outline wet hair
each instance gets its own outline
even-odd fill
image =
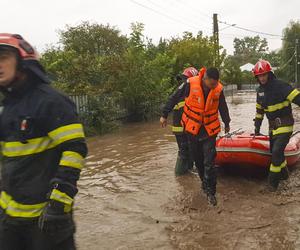
[[[219,80],[219,72],[217,68],[211,67],[212,68],[208,68],[206,72],[206,76],[209,78],[216,80]]]

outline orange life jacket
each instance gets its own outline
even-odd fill
[[[209,93],[206,102],[205,100],[203,90],[201,85],[202,83],[202,79],[206,70],[204,68],[200,71],[199,75],[191,78],[189,78],[190,87],[190,91],[189,95],[185,100],[184,112],[182,116],[182,124],[185,131],[193,135],[197,135],[199,132],[202,125],[204,126],[209,136],[213,136],[218,134],[221,130],[220,125],[218,110],[219,104],[219,98],[223,88],[222,83],[221,85],[220,81],[215,89],[211,89]]]

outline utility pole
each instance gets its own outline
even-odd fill
[[[299,87],[298,78],[298,47],[299,39],[296,39],[295,42],[295,81],[296,87]]]
[[[215,55],[214,61],[214,65],[215,67],[219,67],[220,66],[220,62],[219,45],[219,32],[218,21],[218,17],[216,13],[214,13],[213,16],[213,31],[214,49]]]

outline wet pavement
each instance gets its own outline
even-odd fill
[[[75,213],[77,224],[77,242],[79,250],[117,249],[121,250],[130,249],[300,249],[300,165],[295,167],[289,180],[282,183],[278,192],[269,194],[265,189],[266,176],[262,173],[228,169],[219,169],[218,177],[217,196],[219,204],[216,208],[212,208],[207,205],[206,198],[200,190],[200,183],[197,175],[190,173],[181,177],[175,177],[174,170],[177,152],[177,145],[174,138],[169,129],[163,129],[159,127],[158,121],[141,124],[131,124],[112,134],[89,139],[89,156],[79,184],[80,191],[76,203]],[[229,98],[232,121],[232,130],[242,128],[248,131],[253,131],[253,119],[255,112],[255,94],[243,92],[236,95],[233,99]],[[296,108],[294,113],[297,122],[295,129],[300,129],[300,109]],[[267,126],[265,121],[263,132],[267,132]]]

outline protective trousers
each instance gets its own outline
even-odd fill
[[[205,192],[214,196],[216,192],[216,183],[217,181],[215,165],[214,163],[216,155],[216,136],[211,137],[207,137],[204,139],[198,138],[192,135],[188,135],[189,144],[196,167],[197,167],[199,176],[202,181],[202,187]]]
[[[11,218],[4,214],[1,209],[0,222],[0,249],[3,250],[76,250],[74,239],[75,228],[73,220],[68,221],[63,224],[56,223],[52,229],[47,232],[41,232],[38,226],[37,219],[30,220]]]
[[[176,176],[178,176],[186,174],[190,168],[191,169],[193,167],[193,163],[190,150],[189,147],[187,135],[184,133],[180,133],[182,134],[176,134],[176,139],[178,146],[178,155],[175,168],[175,172]]]
[[[272,156],[271,159],[271,163],[269,171],[269,183],[272,187],[277,188],[280,180],[288,177],[282,176],[287,174],[287,163],[285,158],[284,151],[289,141],[291,134],[292,133],[284,133],[274,136],[270,135],[270,148]]]

